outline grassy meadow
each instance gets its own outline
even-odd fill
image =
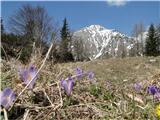
[[[57,64],[53,64],[47,61],[42,69],[38,75],[38,79],[37,79],[33,90],[26,90],[19,98],[15,103],[12,109],[8,113],[8,119],[23,120],[26,116],[26,120],[67,120],[71,119],[78,120],[100,120],[158,120],[158,117],[156,113],[156,106],[159,102],[155,97],[147,92],[147,87],[152,84],[160,87],[160,57],[132,57],[130,58],[123,58],[125,59],[118,58],[114,59],[114,58],[102,60],[96,60],[83,62],[65,63]],[[1,83],[2,89],[6,87],[10,87],[14,90],[17,96],[21,92],[24,87],[22,83],[19,79],[17,69],[21,63],[13,59],[7,62],[2,60],[1,67]],[[61,88],[60,80],[69,76],[75,76],[75,70],[77,67],[82,69],[85,72],[91,71],[94,73],[94,77],[92,80],[88,80],[87,76],[83,76],[79,84],[76,77],[73,77],[75,81],[74,85],[73,90],[70,96],[67,95],[62,87]],[[36,67],[37,70],[42,63],[42,61],[37,61],[37,59],[33,59],[32,62]],[[136,91],[133,87],[135,83],[139,83],[143,86],[140,91]],[[3,119],[3,116],[0,117]]]

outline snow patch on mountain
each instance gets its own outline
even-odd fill
[[[118,57],[130,55],[130,53],[134,46],[135,42],[133,38],[131,37],[126,36],[126,35],[119,32],[113,29],[106,29],[105,27],[98,25],[92,25],[87,27],[80,29],[82,30],[77,31],[72,35],[75,37],[80,37],[83,42],[85,50],[82,52],[86,52],[84,54],[88,56],[91,60],[93,59],[111,57]]]

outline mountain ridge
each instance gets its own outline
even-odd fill
[[[133,38],[113,29],[108,29],[100,25],[91,25],[87,27],[85,27],[83,28],[75,32],[74,32],[73,36],[76,37],[80,37],[83,42],[84,47],[85,49],[85,53],[91,60],[93,59],[109,57],[118,57],[129,56],[131,51],[130,51],[134,46],[135,42],[134,38]]]

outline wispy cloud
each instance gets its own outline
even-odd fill
[[[124,6],[125,5],[127,1],[125,0],[107,0],[108,5],[113,6]]]

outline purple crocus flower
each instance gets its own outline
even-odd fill
[[[81,79],[82,79],[83,71],[83,70],[79,68],[76,68],[76,72],[75,70],[77,77],[79,84]]]
[[[94,73],[90,71],[89,73],[88,71],[88,79],[91,80],[93,79],[94,75]]]
[[[133,86],[136,91],[140,91],[142,87],[143,86],[139,83],[135,83],[134,86]]]
[[[70,77],[68,77],[68,82],[67,80],[63,80],[62,79],[61,84],[63,87],[68,96],[70,96],[73,89],[74,82],[72,78]]]
[[[12,104],[15,98],[15,94],[11,88],[5,88],[0,94],[0,105],[1,105],[6,109],[8,109]]]
[[[148,88],[148,93],[155,95],[157,92],[157,87],[153,85],[150,85]]]
[[[33,89],[34,84],[37,78],[37,75],[33,80],[33,78],[36,74],[37,72],[33,64],[31,64],[28,69],[29,70],[23,69],[19,67],[18,72],[20,77],[26,85],[32,80],[32,81],[29,86],[30,89]]]

